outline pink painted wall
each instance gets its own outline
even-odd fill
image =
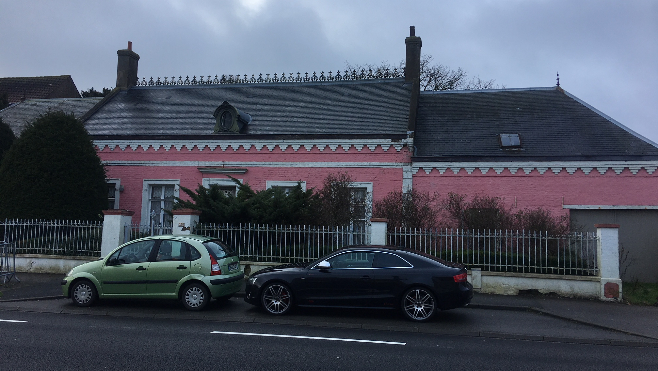
[[[568,212],[561,205],[658,205],[658,172],[649,175],[644,169],[633,175],[627,168],[618,175],[610,168],[603,176],[595,169],[588,174],[583,173],[580,169],[571,174],[563,170],[557,175],[549,170],[542,174],[535,170],[526,175],[521,169],[514,175],[506,169],[498,175],[491,169],[484,175],[477,169],[470,175],[463,169],[456,174],[449,170],[442,174],[435,170],[428,174],[422,169],[413,176],[413,189],[432,193],[437,192],[443,197],[450,192],[469,195],[484,195],[502,197],[506,205],[518,209],[544,207],[557,215]]]
[[[107,177],[111,179],[119,179],[124,190],[120,195],[119,207],[134,211],[133,222],[139,222],[141,218],[143,180],[180,180],[180,185],[195,190],[204,178],[229,179],[225,174],[203,174],[198,170],[196,162],[213,161],[252,163],[274,162],[296,164],[307,162],[326,163],[324,167],[250,166],[239,166],[248,170],[245,174],[237,174],[233,176],[247,183],[255,190],[266,189],[266,181],[306,181],[307,189],[314,188],[319,189],[328,174],[347,172],[355,182],[373,182],[373,199],[378,200],[390,192],[402,190],[402,166],[392,167],[348,167],[332,166],[332,163],[365,163],[398,164],[408,162],[409,154],[405,148],[398,152],[392,147],[385,151],[380,147],[372,151],[366,147],[359,151],[353,147],[346,151],[340,146],[334,151],[326,147],[323,152],[314,147],[310,152],[302,147],[295,151],[291,148],[281,151],[278,147],[271,151],[264,147],[258,152],[253,146],[249,151],[228,149],[224,152],[218,147],[215,151],[194,149],[190,152],[185,148],[179,151],[173,148],[168,151],[161,148],[156,152],[152,147],[145,151],[141,147],[134,151],[129,147],[122,151],[117,147],[113,150],[106,148],[98,153],[102,161],[191,161],[196,163],[192,166],[134,166],[130,165],[106,166]],[[181,192],[181,198],[187,198],[185,194]],[[207,164],[198,164],[203,167]]]

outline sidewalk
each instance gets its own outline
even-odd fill
[[[658,307],[646,306],[635,306],[612,302],[605,302],[594,300],[565,298],[549,295],[528,295],[512,296],[481,294],[476,293],[469,308],[515,311],[529,311],[568,320],[587,325],[651,339],[658,340]],[[61,287],[60,283],[63,275],[54,274],[17,273],[16,277],[5,283],[0,279],[0,302],[53,299],[62,298]],[[243,292],[236,295],[242,297]]]

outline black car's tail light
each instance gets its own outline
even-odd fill
[[[457,283],[466,282],[467,280],[467,272],[464,272],[453,276],[454,281]]]

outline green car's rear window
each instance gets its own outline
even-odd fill
[[[235,256],[236,254],[232,248],[226,244],[218,240],[211,240],[203,243],[203,245],[207,248],[210,253],[214,255],[216,259],[221,259],[230,256]]]

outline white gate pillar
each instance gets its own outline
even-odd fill
[[[370,245],[387,245],[387,219],[381,218],[371,218],[371,238]]]
[[[103,210],[104,217],[101,247],[101,257],[105,257],[114,249],[124,242],[125,226],[131,224],[134,212],[132,211],[117,209],[113,209],[111,210]]]
[[[597,234],[598,239],[597,246],[597,258],[599,266],[599,276],[601,281],[600,300],[622,300],[622,282],[620,278],[619,261],[619,225],[615,224],[596,224]]]
[[[172,210],[173,218],[172,234],[177,235],[189,235],[192,233],[192,229],[199,221],[199,217],[202,212],[198,210],[186,209],[179,209],[177,210]]]

